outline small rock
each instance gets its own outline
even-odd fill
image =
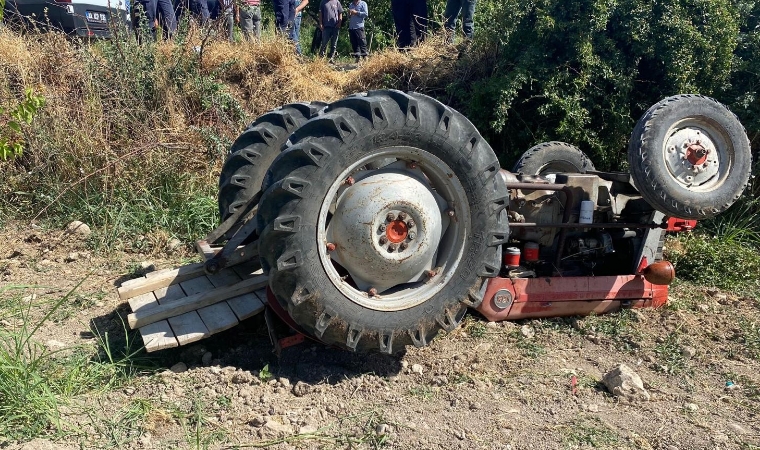
[[[80,221],[71,221],[66,227],[65,231],[70,234],[74,234],[84,238],[88,237],[91,233],[90,227],[86,224]]]
[[[23,297],[22,300],[22,302],[29,302],[33,301],[37,299],[37,294],[31,294],[33,295]]]
[[[447,377],[444,375],[439,375],[441,376],[436,376],[431,380],[433,385],[438,386],[443,386],[447,385],[449,381]]]
[[[726,294],[717,294],[715,297],[719,303],[723,305],[727,305],[728,303],[728,299]]]
[[[298,397],[302,397],[310,393],[311,391],[311,386],[308,384],[302,381],[298,381],[293,387],[292,391],[294,395]]]
[[[595,404],[590,404],[585,408],[590,412],[598,412],[599,410],[599,406]]]
[[[415,373],[422,375],[424,371],[423,366],[419,364],[413,364],[411,367],[412,372]]]
[[[291,387],[291,383],[290,380],[284,377],[280,377],[278,380],[279,383],[282,387],[287,389]]]
[[[155,271],[155,265],[153,262],[149,261],[143,261],[139,263],[140,268],[145,272]]]
[[[128,387],[123,390],[124,394],[128,396],[131,396],[135,393],[135,389],[130,387]]]
[[[473,411],[476,411],[482,409],[482,407],[480,403],[476,402],[471,402],[469,406],[469,409]]]
[[[486,327],[489,328],[497,328],[499,323],[490,321],[486,323]]]
[[[690,346],[683,346],[681,350],[681,355],[688,359],[689,359],[693,358],[696,354],[696,350],[694,347]]]
[[[169,370],[174,373],[180,373],[184,372],[188,370],[188,366],[183,362],[179,362],[172,366],[171,366]]]
[[[402,370],[406,370],[408,368],[409,364],[407,361],[401,361],[401,368]]]
[[[202,357],[201,361],[204,366],[210,366],[212,361],[213,357],[213,356],[211,352],[205,352]]]
[[[464,440],[466,439],[466,435],[464,431],[455,429],[453,432],[454,436],[458,439],[460,440]]]
[[[644,389],[643,382],[638,374],[625,364],[621,364],[605,374],[602,380],[603,383],[611,393],[617,397],[630,401],[648,401],[651,395]]]
[[[46,340],[46,345],[50,350],[63,348],[67,345],[57,340],[49,340],[47,342]]]
[[[699,410],[699,406],[694,403],[685,403],[683,407],[686,410],[690,412],[695,412]]]
[[[99,302],[95,302],[94,306],[100,308],[105,306],[105,303],[101,301],[97,301]]]
[[[258,416],[249,421],[249,424],[256,427],[260,427],[264,425],[267,421],[262,417]]]
[[[65,262],[74,262],[80,259],[80,256],[78,252],[70,252],[65,259]]]
[[[240,371],[242,372],[237,372],[233,375],[231,380],[233,384],[247,384],[253,382],[253,377],[250,372],[244,371]]]
[[[268,429],[277,433],[289,434],[293,433],[293,428],[289,425],[284,424],[272,419],[268,419],[264,424],[264,428]]]
[[[729,431],[730,429],[733,433],[741,435],[746,434],[748,433],[747,429],[736,423],[729,423],[728,425]]]
[[[595,335],[590,335],[589,337],[588,335],[588,340],[593,343],[598,345],[601,344],[602,341],[600,337]]]
[[[533,328],[526,324],[521,327],[520,332],[523,337],[529,339],[533,338],[535,336],[535,332]]]
[[[711,288],[707,288],[707,293],[711,296],[715,296],[720,293],[720,290],[716,288],[712,287]]]
[[[387,435],[390,431],[390,426],[386,424],[382,423],[377,425],[375,431],[378,436],[382,436]]]
[[[710,309],[709,305],[703,304],[699,304],[698,306],[697,304],[697,309],[702,312],[709,312]]]
[[[170,253],[175,251],[181,247],[183,243],[179,240],[175,238],[173,238],[168,241],[166,245],[166,251]]]

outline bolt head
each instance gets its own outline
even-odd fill
[[[370,288],[367,293],[370,297],[373,297],[377,295],[377,289],[375,288]]]
[[[408,169],[415,169],[419,166],[418,165],[417,163],[413,161],[408,161],[406,165]]]
[[[333,243],[327,243],[326,246],[327,251],[330,252],[334,251],[336,249],[336,245]]]
[[[404,212],[400,212],[398,215],[398,220],[402,220],[402,221],[406,220],[407,216],[408,215]]]
[[[390,222],[396,219],[393,213],[388,213],[386,217],[386,221],[389,222]]]
[[[432,278],[436,275],[436,271],[431,270],[427,270],[425,273],[427,277]]]
[[[399,246],[399,250],[402,251],[406,250],[408,247],[408,243],[404,242],[402,242]]]
[[[413,228],[415,226],[415,222],[411,219],[407,221],[407,224],[408,228]]]
[[[386,244],[387,242],[388,241],[386,236],[381,236],[379,239],[379,243],[382,245]]]
[[[455,211],[453,209],[449,209],[448,211],[447,209],[447,215],[450,217],[454,217],[455,215]]]
[[[355,182],[354,178],[352,177],[348,177],[345,181],[348,186],[352,186]]]
[[[389,253],[391,253],[397,250],[398,246],[397,244],[393,243],[389,245],[387,249]]]
[[[385,224],[381,224],[379,227],[379,231],[382,232],[386,231],[387,226]]]
[[[408,239],[410,240],[414,240],[416,237],[416,233],[412,232],[409,232],[407,236]]]

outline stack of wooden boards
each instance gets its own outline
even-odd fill
[[[189,344],[235,326],[241,321],[262,311],[266,302],[267,277],[261,273],[256,264],[240,264],[211,275],[205,274],[203,262],[172,269],[162,270],[148,273],[143,277],[126,281],[118,289],[119,299],[128,301],[132,310],[128,317],[128,323],[132,329],[139,329],[148,352]]]

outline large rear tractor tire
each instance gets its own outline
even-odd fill
[[[653,207],[666,215],[687,219],[703,219],[712,217],[728,209],[741,195],[748,183],[752,165],[751,147],[746,132],[736,116],[723,105],[712,98],[695,95],[677,95],[663,100],[651,107],[638,122],[629,142],[628,158],[634,183],[644,199]]]
[[[556,141],[551,141],[538,144],[526,151],[514,166],[512,171],[515,173],[520,173],[528,175],[546,175],[556,173],[585,173],[589,170],[595,170],[594,166],[586,154],[576,147],[568,143]]]
[[[330,105],[320,116],[306,123],[291,136],[292,145],[275,160],[266,176],[258,213],[259,249],[264,270],[269,273],[269,286],[279,303],[303,330],[329,344],[356,351],[401,352],[406,345],[426,346],[440,330],[452,330],[459,324],[468,306],[476,306],[483,298],[484,277],[497,276],[500,266],[501,244],[508,240],[507,204],[508,195],[494,151],[465,117],[428,96],[397,91],[376,91],[347,97]]]
[[[251,203],[256,204],[261,194],[261,183],[268,168],[276,156],[280,153],[290,134],[308,120],[319,114],[326,104],[317,102],[289,104],[271,111],[257,118],[233,143],[220,175],[218,201],[220,217],[222,222],[241,208]]]

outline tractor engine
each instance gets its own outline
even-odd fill
[[[664,215],[654,210],[638,193],[625,173],[555,173],[544,176],[517,174],[502,170],[501,174],[510,190],[509,216],[511,242],[504,246],[503,276],[514,278],[549,276],[586,276],[634,274],[645,256],[650,263],[661,258],[661,241]],[[643,245],[648,239],[649,245]]]

